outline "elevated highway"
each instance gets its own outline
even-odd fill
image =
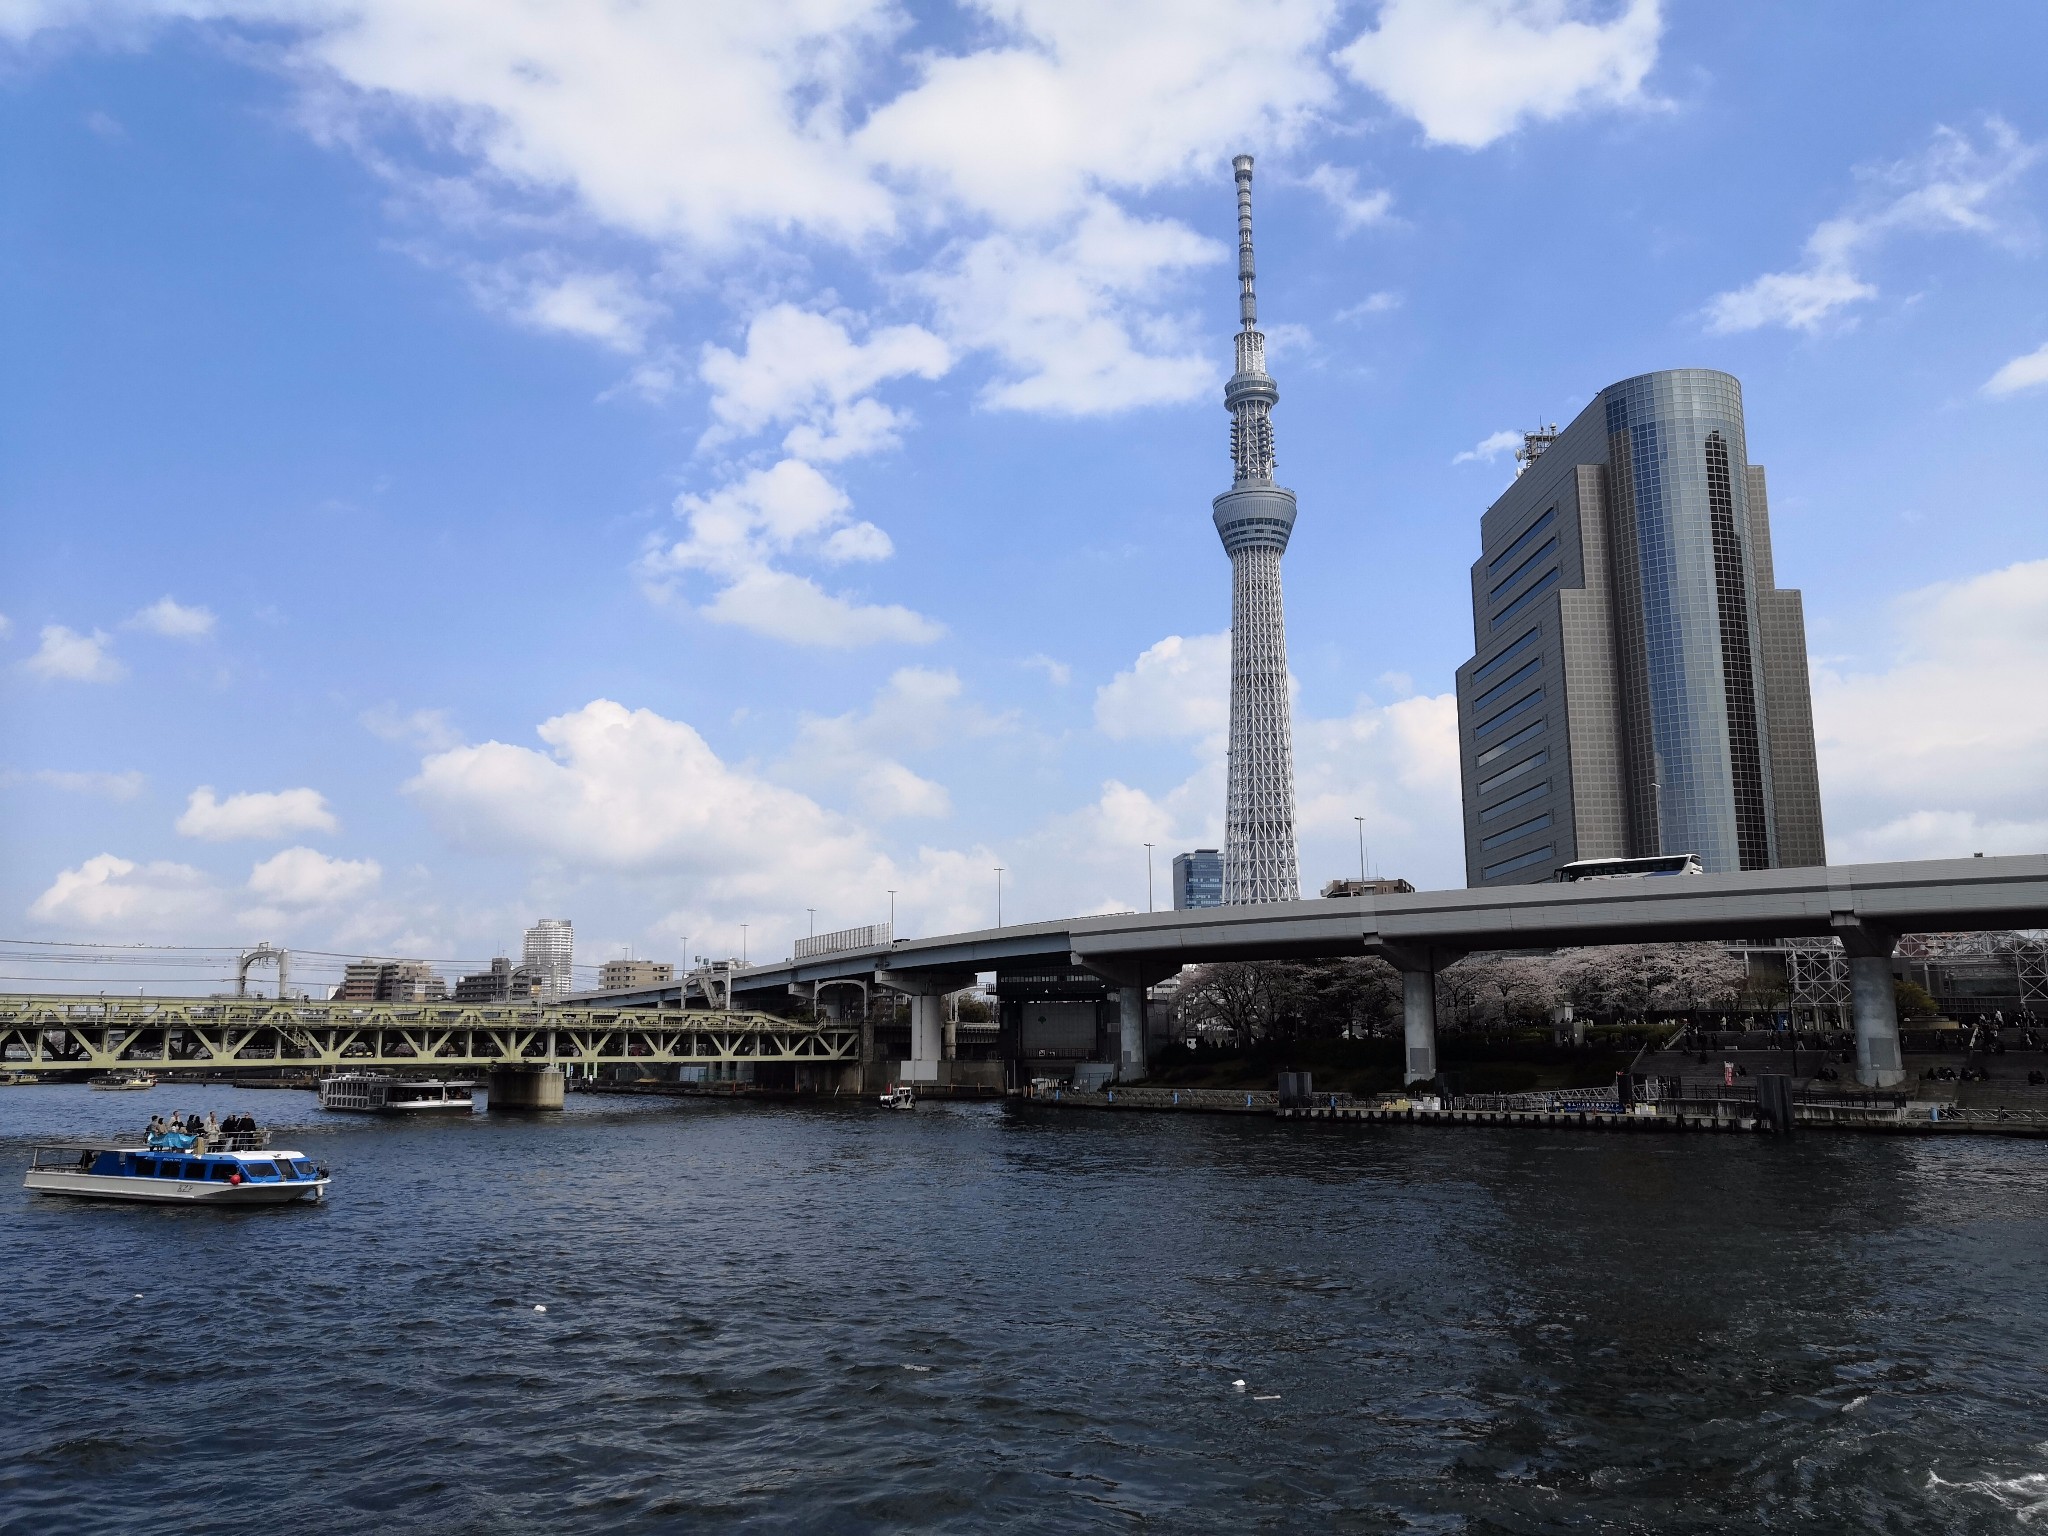
[[[1143,989],[1191,962],[1377,955],[1403,972],[1408,1078],[1424,1080],[1436,1075],[1434,976],[1440,968],[1473,951],[1695,940],[1836,936],[1850,957],[1859,1080],[1874,1087],[1896,1084],[1902,1077],[1889,959],[1901,934],[2048,927],[2048,854],[1753,871],[1745,873],[1373,895],[1224,908],[1074,918],[945,935],[732,970],[731,998],[776,1005],[794,991],[836,1012],[834,988],[880,986],[911,997],[914,1075],[935,1065],[939,1055],[939,998],[985,972],[1039,963],[1084,967],[1120,988],[1123,1074],[1144,1074]],[[604,996],[610,1006],[679,1005],[680,985]]]

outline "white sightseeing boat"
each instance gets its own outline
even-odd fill
[[[126,1146],[100,1142],[45,1145],[36,1149],[23,1187],[40,1193],[93,1199],[172,1204],[265,1205],[324,1200],[329,1174],[304,1154],[294,1150],[224,1151]]]
[[[409,1081],[386,1074],[365,1072],[340,1074],[319,1080],[319,1093],[322,1109],[375,1114],[466,1113],[473,1111],[475,1084],[463,1081]]]
[[[96,1075],[88,1079],[88,1088],[97,1091],[138,1091],[153,1088],[158,1080],[153,1076],[140,1070]]]
[[[894,1110],[913,1110],[916,1105],[915,1091],[911,1085],[904,1084],[892,1087],[880,1096],[880,1101],[883,1107]]]

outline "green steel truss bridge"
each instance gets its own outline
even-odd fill
[[[169,1072],[386,1070],[427,1071],[760,1062],[842,1065],[860,1060],[860,1030],[828,1021],[809,1025],[761,1012],[672,1009],[272,1000],[244,998],[120,998],[73,995],[0,995],[0,1069]]]

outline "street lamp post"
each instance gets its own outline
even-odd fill
[[[890,917],[890,930],[892,942],[894,937],[894,930],[896,915],[896,890],[892,889],[888,890]]]
[[[1366,848],[1363,831],[1363,816],[1355,816],[1354,820],[1357,825],[1360,859],[1360,881],[1362,886],[1367,882],[1367,867]]]
[[[748,965],[747,936],[749,924],[742,924],[742,966]]]
[[[815,922],[816,908],[806,908],[809,919],[809,934],[813,939],[815,936]]]
[[[1003,926],[1002,902],[1002,878],[1005,868],[999,866],[994,869],[996,880],[996,926],[999,928]]]
[[[1148,914],[1155,910],[1154,895],[1153,862],[1152,853],[1154,844],[1147,841],[1144,845],[1146,851],[1147,869]]]

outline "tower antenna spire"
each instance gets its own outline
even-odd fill
[[[1240,329],[1236,336],[1236,370],[1225,386],[1224,403],[1231,415],[1232,489],[1214,500],[1214,521],[1232,565],[1232,681],[1223,900],[1227,904],[1296,900],[1299,896],[1289,698],[1280,565],[1296,517],[1295,494],[1276,485],[1271,411],[1278,398],[1278,388],[1266,370],[1263,334],[1257,329],[1252,214],[1253,157],[1234,157],[1239,237]]]

